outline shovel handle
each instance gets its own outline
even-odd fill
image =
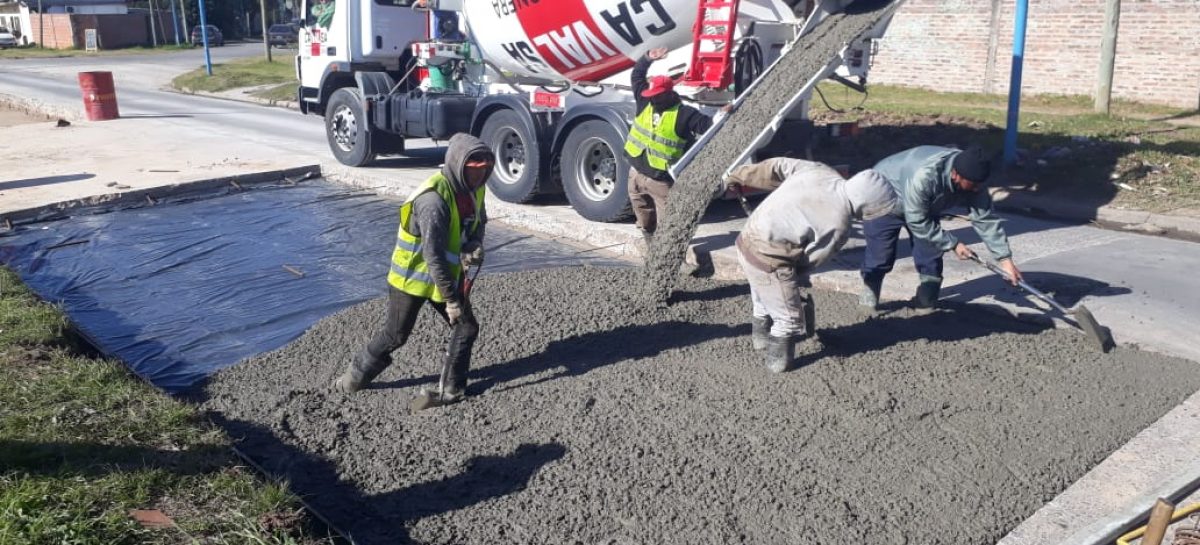
[[[1064,307],[1051,297],[1029,284],[1023,280],[1017,280],[1017,285],[1022,289],[1034,296],[1046,302],[1063,314],[1072,314],[1070,310]],[[1011,277],[1000,267],[977,256],[971,256],[972,260],[982,265],[994,273],[1011,282]]]

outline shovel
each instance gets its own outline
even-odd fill
[[[1060,304],[1053,298],[1030,285],[1022,280],[1018,280],[1017,285],[1030,294],[1045,302],[1064,315],[1068,315],[1073,318],[1077,327],[1091,339],[1103,352],[1107,352],[1116,345],[1109,330],[1100,325],[1089,310],[1084,305],[1076,305],[1073,309],[1069,309]],[[1008,274],[1002,269],[993,263],[987,262],[977,256],[972,256],[971,259],[1003,278],[1010,280]]]

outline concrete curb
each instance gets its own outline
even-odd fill
[[[70,121],[80,121],[85,119],[82,112],[82,108],[70,108],[48,103],[37,99],[0,93],[0,107],[19,111],[36,116],[43,116],[49,119],[64,119]]]
[[[1037,197],[1027,193],[1000,188],[991,188],[991,193],[997,209],[1035,217],[1087,223],[1097,223],[1109,228],[1146,234],[1163,235],[1192,240],[1200,239],[1200,218],[1162,214],[1135,210],[1126,210],[1103,206],[1098,208],[1055,200]]]
[[[592,251],[601,251],[623,259],[641,261],[641,236],[632,225],[591,223],[583,226],[579,224],[584,221],[567,205],[512,204],[490,196],[487,203],[489,220],[532,234]],[[405,197],[424,181],[424,176],[417,174],[406,176],[384,171],[347,167],[334,161],[326,161],[321,164],[321,170],[324,177],[332,181],[355,187],[367,189],[386,195]]]
[[[299,111],[299,107],[298,102],[291,100],[285,101],[266,99],[250,96],[235,96],[226,94],[200,91],[195,91],[183,90],[168,86],[164,86],[161,90],[178,94],[199,96],[224,100],[235,102],[239,102]],[[241,90],[239,89],[233,89],[225,92],[228,93]]]
[[[59,219],[81,213],[89,213],[98,209],[104,210],[150,206],[165,202],[178,202],[191,200],[222,191],[241,191],[251,186],[278,183],[295,182],[320,175],[320,168],[316,164],[298,167],[265,171],[241,175],[195,180],[150,188],[96,195],[0,214],[0,231],[10,225],[17,225]]]

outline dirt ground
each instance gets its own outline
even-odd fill
[[[35,123],[45,121],[43,118],[37,117],[18,111],[0,107],[0,127],[10,127],[24,124]]]
[[[805,347],[804,367],[783,375],[768,374],[749,345],[747,287],[685,278],[668,308],[649,308],[629,301],[638,270],[574,268],[484,276],[472,292],[483,333],[476,347],[467,402],[414,415],[406,407],[417,386],[435,381],[448,330],[425,311],[411,340],[373,387],[350,397],[330,393],[329,385],[380,324],[386,303],[375,300],[327,318],[290,345],[220,372],[196,396],[248,453],[360,543],[521,544],[866,543],[991,544],[1148,424],[1200,387],[1200,366],[1126,348],[1100,355],[1078,333],[1019,323],[974,308],[952,307],[925,315],[900,307],[868,321],[848,296],[816,292],[819,341]]]

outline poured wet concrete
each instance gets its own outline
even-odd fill
[[[686,278],[668,308],[651,308],[631,302],[628,292],[640,277],[638,271],[574,268],[484,276],[472,292],[482,327],[466,403],[411,415],[406,403],[418,386],[433,381],[445,348],[446,328],[424,311],[414,336],[374,387],[353,396],[332,395],[327,387],[382,322],[384,300],[368,302],[327,318],[290,345],[219,373],[203,390],[204,404],[249,453],[360,543],[637,543],[862,543],[991,544],[1141,429],[1200,387],[1200,368],[1189,362],[1122,348],[1106,355],[1092,350],[1083,336],[1067,330],[1043,330],[963,306],[923,315],[902,308],[866,321],[848,296],[816,292],[821,346],[809,346],[802,368],[780,376],[767,373],[749,346],[747,289],[741,285]]]
[[[684,261],[687,249],[725,171],[786,106],[795,93],[821,72],[843,47],[865,32],[881,17],[888,2],[862,2],[864,12],[834,14],[798,41],[746,95],[721,128],[704,146],[680,174],[671,191],[671,197],[646,260],[645,277],[641,297],[648,302],[663,303],[670,295],[677,272]]]

